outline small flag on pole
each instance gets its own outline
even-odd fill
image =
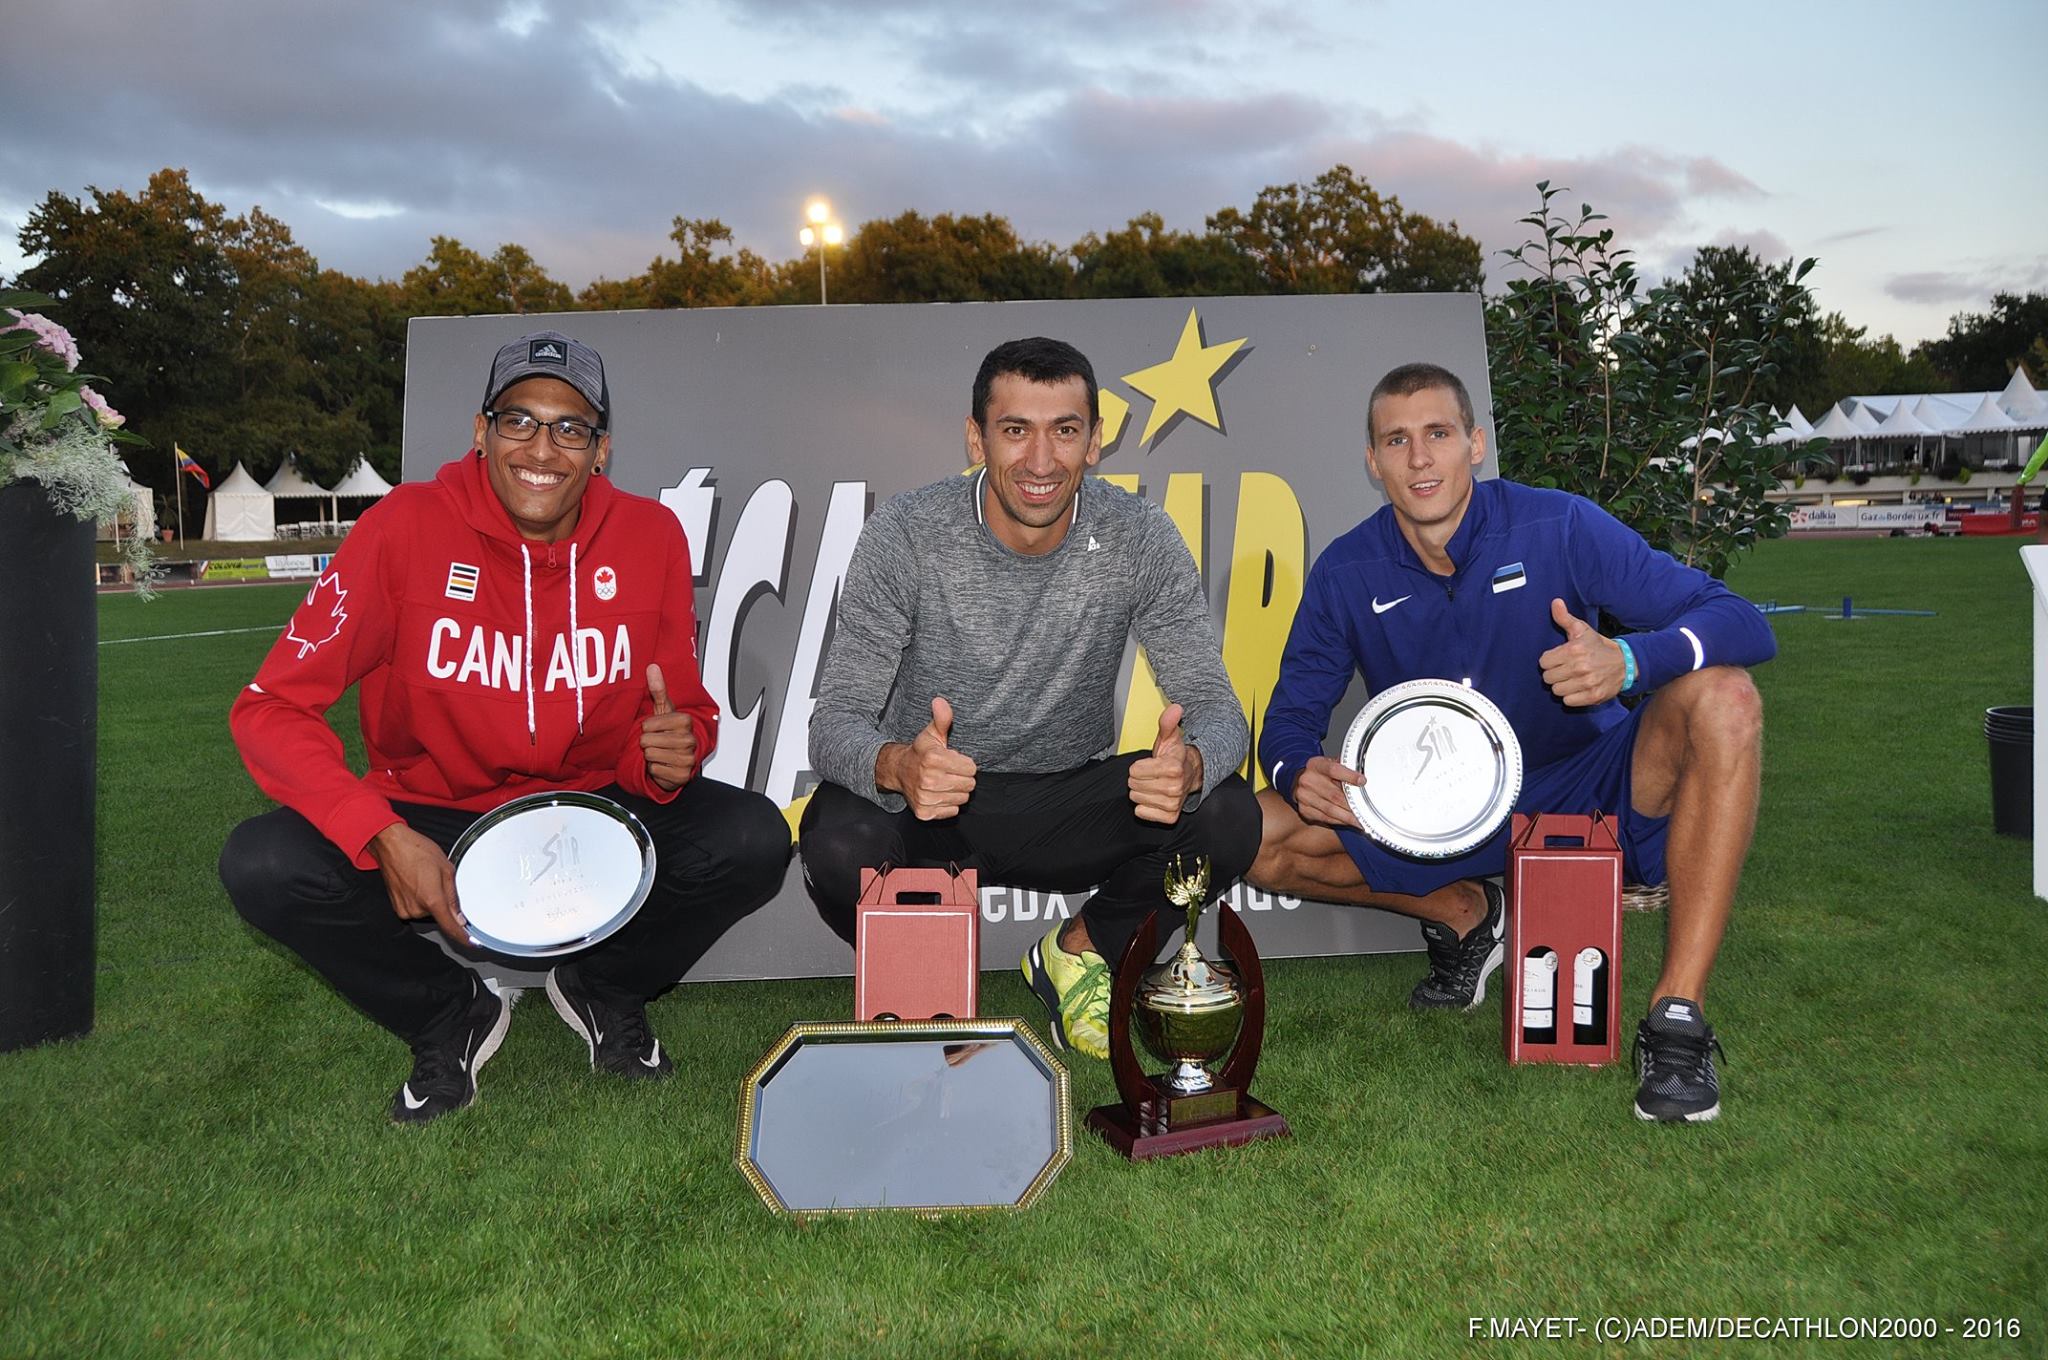
[[[211,489],[211,480],[209,475],[201,465],[189,454],[180,447],[174,445],[178,471],[194,475],[206,489]]]

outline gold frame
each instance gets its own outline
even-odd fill
[[[1020,1018],[851,1022],[798,1022],[787,1030],[741,1081],[736,1161],[747,1181],[772,1212],[799,1218],[874,1213],[908,1213],[929,1217],[956,1213],[1015,1212],[1030,1207],[1071,1159],[1073,1134],[1069,1072],[1056,1055]],[[907,1040],[976,1040],[1021,1042],[1040,1058],[1052,1074],[1058,1115],[1055,1152],[1014,1203],[959,1206],[892,1205],[796,1210],[783,1204],[749,1155],[755,1100],[761,1080],[801,1041],[821,1035],[837,1039],[888,1038]]]

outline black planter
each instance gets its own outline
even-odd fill
[[[1992,788],[1993,831],[1997,834],[2032,840],[2034,832],[2033,708],[2029,706],[2005,706],[1986,709],[1984,728],[1989,745]]]
[[[0,487],[0,1053],[88,1032],[94,1022],[94,882],[97,643],[93,525],[56,513],[35,483],[18,481]]]

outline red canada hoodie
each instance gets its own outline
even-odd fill
[[[660,663],[673,707],[692,716],[699,764],[714,750],[718,710],[700,680],[689,547],[674,515],[656,501],[620,491],[601,476],[587,482],[574,535],[551,544],[523,540],[489,483],[484,461],[473,453],[442,467],[432,482],[402,484],[360,519],[230,712],[230,729],[245,763],[263,792],[303,815],[363,869],[376,868],[365,847],[378,832],[398,821],[391,800],[486,811],[520,795],[550,790],[596,790],[612,784],[660,802],[674,798],[648,779],[638,724],[654,710],[645,679],[649,662]],[[360,719],[369,771],[357,778],[323,714],[358,681]]]

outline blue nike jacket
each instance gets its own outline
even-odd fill
[[[1551,599],[1560,597],[1573,615],[1597,627],[1603,609],[1621,621],[1639,668],[1633,693],[1644,693],[1705,664],[1755,665],[1775,655],[1775,638],[1760,612],[1706,573],[1684,566],[1585,498],[1496,479],[1479,481],[1447,550],[1455,569],[1448,578],[1429,571],[1401,533],[1391,507],[1384,507],[1327,546],[1309,572],[1265,718],[1258,751],[1271,784],[1291,800],[1294,779],[1309,758],[1323,753],[1331,715],[1357,672],[1372,692],[1419,677],[1467,682],[1501,707],[1521,744],[1526,769],[1539,768],[1576,751],[1627,716],[1618,700],[1579,710],[1566,707],[1543,682],[1538,657],[1564,640],[1551,615]]]

